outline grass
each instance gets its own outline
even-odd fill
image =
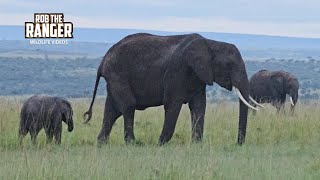
[[[191,139],[190,116],[187,106],[184,106],[180,114],[174,136],[168,145],[160,147],[156,144],[162,128],[164,112],[162,107],[154,108],[136,112],[135,133],[137,140],[144,142],[144,146],[125,145],[123,138],[123,118],[118,119],[111,134],[110,143],[100,148],[96,147],[96,139],[102,123],[103,107],[103,99],[99,99],[95,104],[93,118],[89,125],[82,124],[82,114],[88,109],[89,99],[71,99],[74,111],[75,128],[72,133],[68,133],[65,124],[62,136],[62,142],[60,146],[45,143],[45,135],[43,131],[39,134],[37,146],[32,146],[29,135],[25,138],[23,146],[19,146],[17,138],[19,118],[19,112],[23,101],[19,98],[11,98],[1,97],[0,102],[0,179],[151,179],[320,179],[320,103],[311,103],[299,104],[294,115],[287,113],[277,114],[275,109],[270,106],[254,115],[250,114],[248,120],[248,126],[246,143],[242,147],[235,145],[238,125],[238,107],[237,103],[208,104],[206,114],[204,139],[202,143],[192,144]]]

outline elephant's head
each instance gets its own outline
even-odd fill
[[[244,62],[239,51],[235,45],[206,39],[204,38],[200,38],[193,41],[186,47],[186,51],[184,51],[184,57],[187,61],[188,65],[192,68],[200,80],[209,85],[211,85],[215,82],[226,89],[231,91],[234,86],[240,99],[239,104],[240,108],[239,117],[239,125],[238,144],[242,144],[245,140],[247,120],[248,107],[255,109],[248,103],[249,99],[249,82]]]
[[[274,85],[278,92],[281,92],[281,94],[287,94],[290,96],[290,100],[292,107],[296,105],[298,98],[299,83],[297,78],[294,76],[284,71],[279,71],[272,75],[271,78],[274,82]]]
[[[68,126],[68,131],[70,132],[72,131],[74,127],[73,118],[73,111],[71,105],[67,100],[61,99],[58,102],[58,106],[60,111],[63,115],[63,120]]]
[[[292,106],[295,106],[297,102],[298,98],[299,83],[297,79],[298,78],[296,78],[292,76],[290,76],[287,80],[285,84],[285,88],[286,92],[290,97],[292,99],[290,99]]]

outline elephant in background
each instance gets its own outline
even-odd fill
[[[299,84],[298,79],[293,75],[287,72],[283,71],[275,71],[261,70],[253,75],[250,80],[250,94],[253,99],[259,103],[270,103],[277,108],[278,113],[284,106],[287,94],[290,96],[291,108],[290,108],[293,113],[294,108],[298,100],[298,96]]]
[[[160,145],[168,142],[171,138],[174,132],[177,120],[182,104],[188,103],[191,114],[192,141],[200,141],[203,136],[203,131],[206,102],[206,85],[211,85],[215,82],[229,91],[234,87],[239,97],[239,121],[238,144],[244,143],[246,134],[248,106],[254,109],[249,103],[249,82],[244,62],[239,51],[235,45],[207,39],[198,34],[192,34],[168,36],[160,36],[144,33],[139,33],[127,36],[111,47],[105,55],[97,71],[96,81],[92,100],[89,109],[84,115],[87,123],[92,118],[92,110],[100,78],[103,77],[107,83],[107,95],[102,126],[98,138],[98,144],[107,143],[113,125],[120,116],[124,116],[124,138],[127,143],[135,140],[134,131],[134,116],[135,110],[143,110],[149,107],[164,105],[165,117],[163,128],[159,140]]]
[[[44,128],[47,138],[48,143],[52,142],[54,136],[56,144],[61,144],[62,121],[68,125],[68,131],[70,132],[74,129],[73,118],[73,111],[70,103],[66,100],[62,98],[57,97],[41,96],[32,96],[23,104],[20,115],[20,119],[19,138],[21,143],[24,136],[29,132],[31,137],[32,143],[35,144],[36,142],[36,138],[40,130]]]

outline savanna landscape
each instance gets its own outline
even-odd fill
[[[87,111],[90,103],[97,68],[104,54],[120,37],[139,30],[123,30],[81,29],[76,32],[83,39],[72,41],[67,45],[30,45],[26,40],[0,40],[0,179],[320,179],[320,173],[320,101],[320,85],[318,79],[320,75],[320,52],[318,48],[319,40],[298,38],[212,33],[202,33],[205,37],[235,43],[239,48],[244,60],[249,78],[260,69],[277,70],[284,70],[296,75],[300,82],[299,101],[293,114],[289,110],[289,100],[284,110],[279,113],[271,105],[267,104],[255,114],[249,111],[246,142],[241,146],[237,145],[237,141],[239,106],[238,99],[234,92],[228,91],[215,84],[206,88],[207,102],[203,143],[191,143],[191,130],[190,113],[187,105],[184,105],[180,113],[174,135],[170,142],[162,147],[157,144],[164,120],[164,111],[162,106],[147,109],[143,111],[135,111],[135,137],[142,145],[124,143],[123,117],[118,119],[111,133],[109,144],[97,146],[97,136],[101,127],[106,93],[105,82],[101,79],[92,119],[89,124],[84,124],[83,114]],[[63,122],[62,145],[47,144],[44,130],[40,132],[36,146],[31,144],[29,133],[24,139],[23,143],[19,145],[18,136],[20,110],[24,101],[33,94],[40,94],[64,97],[70,101],[73,108],[74,129],[71,133],[67,132],[67,126]],[[0,27],[0,35],[13,32],[24,33],[16,27]],[[168,32],[151,32],[164,35],[173,34]],[[102,38],[105,42],[96,42]],[[94,42],[87,42],[91,37]]]
[[[90,99],[70,99],[74,110],[74,118],[75,128],[72,133],[68,133],[65,124],[63,124],[62,145],[46,144],[46,139],[43,131],[39,134],[37,145],[32,146],[29,135],[25,138],[23,144],[19,145],[17,138],[19,122],[19,113],[24,97],[1,97],[0,112],[0,179],[318,179],[320,175],[320,160],[318,156],[320,147],[320,114],[319,110],[320,106],[318,102],[299,103],[294,114],[290,115],[288,107],[282,112],[277,114],[275,108],[268,106],[254,115],[250,113],[248,120],[248,126],[246,143],[241,147],[236,144],[238,121],[238,103],[229,102],[208,104],[206,109],[204,139],[202,143],[191,143],[191,128],[189,110],[185,105],[180,114],[175,134],[170,143],[161,147],[156,144],[163,125],[164,111],[161,107],[147,109],[136,113],[135,130],[137,140],[141,141],[145,145],[125,145],[123,138],[123,119],[119,117],[112,131],[109,144],[97,147],[96,140],[102,121],[104,98],[99,98],[95,105],[93,118],[88,125],[83,124],[83,114],[86,110]]]

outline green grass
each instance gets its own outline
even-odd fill
[[[202,143],[192,144],[191,139],[190,117],[188,107],[184,106],[180,114],[174,136],[168,145],[161,147],[157,145],[158,138],[162,129],[164,112],[162,107],[154,108],[136,112],[135,133],[137,140],[144,142],[144,146],[125,145],[123,138],[123,118],[118,119],[112,131],[109,144],[97,149],[96,139],[102,123],[103,107],[103,99],[99,99],[95,104],[93,118],[89,125],[82,124],[82,114],[88,109],[89,99],[77,99],[71,100],[74,110],[75,130],[68,134],[66,124],[63,129],[62,142],[60,146],[45,143],[45,135],[43,131],[39,134],[37,146],[31,146],[29,134],[25,139],[23,146],[19,146],[17,138],[19,118],[19,113],[22,103],[21,98],[0,98],[0,179],[140,179],[260,179],[320,179],[320,103],[299,104],[294,115],[287,113],[276,114],[276,110],[269,106],[265,109],[260,111],[254,117],[251,113],[249,117],[246,142],[242,147],[236,145],[238,122],[238,103],[227,103],[207,105],[204,139]]]

